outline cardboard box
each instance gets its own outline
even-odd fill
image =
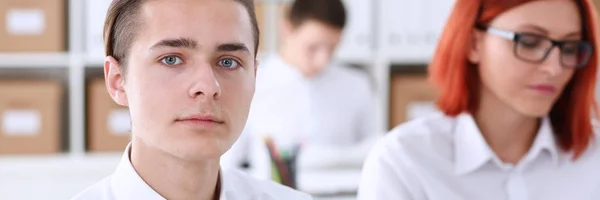
[[[268,20],[267,17],[266,13],[267,11],[267,7],[266,3],[262,2],[256,2],[255,5],[255,12],[259,28],[260,36],[259,47],[259,51],[263,51],[265,47],[265,45],[264,45],[268,38],[267,20]]]
[[[62,85],[56,82],[34,81],[0,81],[0,154],[35,154],[56,153],[61,151],[61,136],[60,132],[62,96],[64,91]]]
[[[95,58],[99,57],[102,58],[104,57],[104,43],[103,34],[104,24],[107,12],[109,7],[112,0],[85,0],[86,10],[85,14],[86,16],[86,21],[85,25],[86,27],[85,36],[86,36],[85,40],[86,50],[88,57]]]
[[[390,86],[390,129],[400,124],[409,120],[430,114],[430,113],[438,111],[434,103],[437,97],[437,93],[433,85],[427,81],[427,78],[425,74],[392,74]]]
[[[24,51],[33,52],[49,52],[64,51],[66,46],[66,7],[65,0],[0,0],[0,51],[20,52]]]
[[[89,151],[100,152],[119,152],[125,149],[131,138],[130,130],[131,128],[129,112],[127,107],[120,106],[113,101],[106,88],[104,79],[95,79],[89,82],[88,89],[87,110],[88,118],[87,126],[88,130],[87,145]]]
[[[278,3],[276,4],[263,1],[256,1],[255,6],[255,11],[260,31],[260,35],[259,54],[265,51],[269,50],[268,45],[270,38],[274,38],[273,42],[279,45],[279,25],[280,21],[284,18],[290,5],[289,3]],[[267,14],[271,8],[274,8],[276,12],[274,16]],[[269,21],[272,21],[273,25],[269,26]],[[268,17],[275,17],[275,19],[271,19]],[[278,49],[278,46],[273,47]],[[267,53],[272,53],[270,52],[264,52]]]

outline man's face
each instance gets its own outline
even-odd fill
[[[248,14],[243,5],[232,0],[157,0],[145,2],[141,9],[142,24],[133,43],[128,60],[126,77],[123,76],[115,64],[110,65],[107,74],[107,84],[122,85],[122,93],[111,91],[113,98],[120,104],[129,106],[132,122],[132,130],[136,139],[149,146],[186,160],[201,160],[218,158],[227,151],[238,137],[245,125],[254,91],[255,83],[256,62],[254,57],[252,28]]]
[[[341,30],[337,28],[315,20],[308,20],[295,27],[288,25],[284,26],[283,37],[285,48],[293,52],[288,55],[292,64],[297,65],[305,75],[312,76],[322,71],[331,60],[341,37]]]

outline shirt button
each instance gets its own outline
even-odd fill
[[[511,173],[506,183],[506,187],[507,195],[509,200],[528,200],[528,197],[526,185],[524,180],[521,174],[519,173]]]

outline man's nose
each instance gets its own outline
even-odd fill
[[[200,96],[212,97],[216,99],[221,95],[221,87],[218,79],[215,75],[212,65],[206,63],[201,66],[198,66],[194,72],[194,83],[189,91],[189,95],[193,98]]]

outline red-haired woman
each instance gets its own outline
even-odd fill
[[[456,4],[440,39],[438,47],[430,65],[430,78],[439,89],[438,106],[443,113],[408,122],[395,128],[374,149],[365,163],[362,181],[358,194],[360,200],[395,200],[399,199],[432,200],[563,200],[600,199],[600,147],[593,126],[593,116],[598,116],[594,95],[598,62],[597,29],[596,13],[590,0],[457,0]]]

